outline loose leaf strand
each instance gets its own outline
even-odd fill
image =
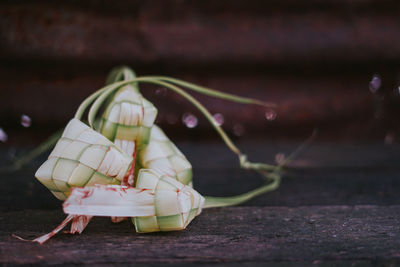
[[[64,129],[61,129],[52,135],[45,141],[37,147],[26,154],[16,159],[11,166],[0,169],[0,172],[6,171],[4,172],[11,171],[9,172],[15,171],[20,169],[31,161],[47,151],[56,144],[58,140],[61,136]]]
[[[165,76],[143,76],[143,78],[149,78],[157,80],[165,81],[173,84],[178,85],[196,92],[216,98],[218,98],[238,103],[247,104],[251,104],[260,105],[266,107],[272,108],[276,107],[276,104],[262,101],[255,99],[244,97],[222,92],[217,90],[201,86],[188,82],[178,79]]]
[[[204,208],[224,207],[238,205],[247,201],[262,194],[272,191],[278,188],[281,182],[281,178],[279,174],[275,173],[268,173],[270,174],[265,174],[272,182],[266,184],[246,193],[240,195],[229,197],[217,197],[205,196],[205,203]]]
[[[106,80],[106,84],[110,84],[121,81],[127,80],[131,80],[136,78],[137,77],[134,71],[130,68],[126,66],[121,66],[112,69]],[[133,85],[136,90],[138,91],[138,85],[139,84],[135,83]]]
[[[80,120],[82,119],[83,114],[89,105],[94,101],[112,85],[109,85],[98,90],[85,99],[80,105],[74,117]]]
[[[89,125],[93,128],[95,118],[97,114],[97,113],[101,106],[113,92],[119,88],[123,85],[129,84],[132,83],[138,79],[133,79],[128,81],[130,81],[131,82],[124,81],[111,84],[107,86],[102,89],[100,89],[101,93],[97,96],[97,98],[93,104],[91,105],[88,116],[88,121]]]

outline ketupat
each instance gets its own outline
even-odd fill
[[[154,121],[157,114],[156,108],[139,93],[136,83],[132,85],[128,84],[119,88],[117,92],[112,96],[102,117],[99,129],[100,132],[122,150],[133,157],[131,171],[119,182],[123,185],[133,185],[134,176],[134,172],[136,164],[136,150],[145,147],[149,141],[150,135],[150,129]],[[159,141],[164,149],[159,150],[166,157],[152,161],[143,160],[142,165],[150,165],[159,171],[168,174],[177,179],[177,175],[188,183],[191,181],[191,165],[169,139],[157,128],[159,134],[154,134],[156,130],[152,131],[153,141],[149,148],[145,150],[143,154],[149,156],[148,151],[154,150],[157,146]],[[62,188],[63,192],[53,186],[54,182],[59,183],[59,180],[51,180],[46,184],[58,198],[63,200],[68,195],[71,186],[85,186],[85,176],[77,178],[74,172],[75,177],[63,177],[62,180],[71,180],[75,179],[73,184],[64,183]],[[89,222],[91,218],[82,216],[75,216],[73,219],[70,232],[73,233],[77,232],[81,233]],[[115,81],[135,78],[135,74],[130,69],[122,68],[116,74]],[[57,166],[57,171],[63,166],[65,168],[73,168],[72,162],[62,159]],[[50,159],[40,169],[39,175],[36,175],[39,180],[45,181],[40,174],[43,170],[48,169],[48,165],[55,161]],[[105,177],[102,181],[98,181],[99,184],[113,184],[116,182]],[[55,150],[59,150],[60,145],[65,146],[69,144],[62,138]],[[118,222],[124,219],[112,217],[112,222]],[[97,179],[100,174],[95,174],[93,181]],[[167,146],[174,150],[166,151]],[[79,113],[82,107],[80,107],[77,113]],[[66,150],[76,149],[73,147]],[[85,167],[80,166],[79,170]],[[86,185],[94,184],[93,182]],[[64,175],[68,175],[67,171]]]
[[[151,168],[176,179],[186,185],[192,182],[192,170],[191,165],[177,147],[172,143],[161,129],[154,124],[155,119],[157,114],[157,110],[152,103],[147,100],[141,95],[137,84],[123,86],[119,89],[108,104],[106,110],[102,116],[99,132],[112,141],[125,152],[134,157],[136,169],[145,168]],[[130,69],[125,67],[115,68],[110,74],[107,80],[108,83],[130,80],[136,77],[135,73]],[[140,154],[137,161],[136,154]],[[133,179],[128,184],[132,185]]]
[[[141,149],[148,144],[150,136],[150,130],[153,125],[157,115],[157,110],[151,102],[144,98],[140,92],[137,83],[121,86],[108,103],[106,109],[101,118],[99,132],[113,142],[126,153],[133,157],[133,166],[135,166],[137,150]],[[134,72],[128,68],[114,69],[110,74],[107,80],[108,83],[116,82],[135,78],[136,76]],[[122,185],[133,185],[134,175],[134,167],[133,171],[126,180],[122,181]]]
[[[89,186],[97,184],[119,184],[128,178],[134,166],[132,166],[133,158],[121,150],[109,140],[74,117],[67,125],[61,137],[47,159],[35,173],[35,177],[52,192],[54,196],[61,200],[65,200],[70,194],[71,188]],[[80,216],[69,217],[72,221],[70,233],[82,232],[92,217]]]
[[[183,184],[191,184],[192,174],[190,164],[182,154],[157,126],[150,126],[154,121],[157,112],[150,102],[144,101],[138,90],[137,83],[142,82],[160,85],[172,90],[184,97],[199,109],[212,124],[231,150],[239,156],[241,167],[258,171],[268,179],[269,183],[245,194],[236,197],[220,198],[206,197],[205,207],[210,207],[236,205],[260,194],[276,189],[280,183],[280,177],[279,172],[283,166],[274,166],[261,163],[250,163],[247,159],[233,143],[219,125],[215,123],[210,113],[194,98],[172,83],[184,86],[189,89],[213,96],[237,102],[269,106],[269,104],[256,100],[235,96],[174,79],[166,77],[146,77],[136,78],[133,72],[126,68],[114,71],[113,83],[95,92],[82,103],[77,112],[74,120],[81,119],[86,108],[91,105],[88,116],[89,125],[93,128],[97,113],[103,103],[108,102],[100,127],[100,131],[122,148],[126,151],[120,151],[119,157],[124,158],[130,157],[130,169],[124,175],[124,179],[134,171],[132,166],[150,168],[154,170],[147,170],[141,169],[139,174],[134,181],[126,184],[138,187],[148,186],[153,181],[152,190],[158,190],[155,184],[170,185],[170,190],[177,192],[187,187]],[[157,200],[158,212],[151,217],[137,217],[133,219],[138,232],[146,232],[184,229],[199,211],[204,202],[203,196],[198,195],[197,200],[202,199],[192,211],[185,215],[178,213],[176,209],[174,214],[165,215],[170,208],[168,204],[162,206],[162,202],[167,202],[167,194]],[[74,214],[75,218],[82,217],[89,221],[92,215],[104,216],[105,214],[90,212],[90,206],[81,205],[84,212]],[[134,127],[129,130],[144,127],[147,131],[128,131],[127,135],[117,135],[120,124],[127,124]],[[62,228],[73,216],[69,215],[65,221],[51,233],[35,240],[42,243]],[[140,142],[140,146],[135,145],[133,149],[140,147],[139,156],[135,159],[129,155],[136,155],[130,144],[126,145],[119,139],[128,142]],[[110,178],[103,181],[118,183],[125,180]],[[130,106],[121,113],[123,103],[132,104],[134,108]],[[63,187],[65,196],[69,194],[70,184],[65,183],[69,186]],[[146,107],[149,111],[149,119],[144,122]],[[113,212],[111,207],[109,216],[119,216],[117,212]],[[114,186],[115,190],[124,190],[123,187]],[[95,187],[91,190],[103,190],[103,187]],[[118,210],[118,203],[115,203],[115,211]],[[83,184],[81,180],[76,185]],[[118,104],[118,110],[114,111]]]
[[[99,131],[103,135],[115,143],[128,154],[132,155],[137,146],[139,148],[148,144],[150,134],[150,130],[153,125],[157,114],[157,110],[152,103],[147,100],[137,91],[131,86],[127,85],[119,89],[109,104],[102,118]]]
[[[166,175],[162,175],[151,169],[141,169],[138,176],[135,186],[137,188],[154,190],[155,194],[154,204],[155,208],[155,214],[152,216],[142,217],[144,216],[136,216],[132,219],[135,225],[136,231],[142,233],[161,231],[166,231],[183,230],[193,220],[195,216],[199,215],[204,204],[204,198],[197,192],[189,186],[187,186]],[[175,199],[175,195],[179,196],[181,198]],[[184,203],[178,202],[183,201]]]
[[[137,182],[134,188],[123,186],[114,186],[110,185],[102,186],[80,188],[72,191],[72,194],[64,204],[64,212],[68,214],[82,214],[94,216],[123,216],[132,217],[137,232],[142,233],[182,230],[200,213],[204,204],[204,199],[200,194],[190,187],[186,186],[172,178],[158,173],[153,170],[147,169],[140,169]]]
[[[158,127],[153,125],[157,115],[157,110],[154,105],[142,96],[139,91],[138,84],[126,85],[121,87],[110,100],[105,111],[102,116],[100,125],[99,132],[112,141],[126,153],[133,156],[131,173],[122,181],[121,185],[126,185],[133,186],[135,176],[140,168],[152,168],[162,173],[170,176],[187,184],[191,182],[192,174],[190,164],[183,155]],[[114,69],[108,77],[107,82],[109,83],[133,79],[137,76],[130,68],[123,67]],[[112,217],[112,222],[119,222],[125,219],[120,217]],[[138,158],[136,154],[141,154]]]
[[[77,119],[72,119],[66,127],[61,137],[47,159],[36,172],[35,177],[53,193],[59,200],[65,200],[68,196],[72,187],[82,187],[97,184],[120,184],[129,172],[132,162],[132,157],[124,153],[109,140]]]
[[[142,149],[139,153],[138,161],[139,167],[155,170],[162,174],[167,175],[174,178],[185,185],[193,186],[192,179],[192,167],[190,163],[183,154],[158,126],[154,125],[151,130],[149,144]]]

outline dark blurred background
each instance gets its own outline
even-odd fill
[[[92,0],[70,1],[13,1],[0,2],[0,123],[4,145],[32,145],[45,139],[49,134],[65,125],[84,98],[103,85],[107,74],[111,68],[122,64],[132,66],[139,76],[148,74],[169,75],[223,91],[277,103],[277,110],[231,103],[195,94],[223,124],[228,133],[236,139],[303,140],[317,127],[320,140],[336,141],[393,143],[400,140],[398,117],[400,113],[399,77],[400,63],[400,1],[348,0],[212,1],[180,1],[176,0],[154,1]],[[216,139],[217,135],[199,113],[180,97],[164,89],[146,85],[142,87],[143,94],[159,107],[158,122],[174,140]],[[28,129],[21,125],[21,115],[27,115],[22,122]]]

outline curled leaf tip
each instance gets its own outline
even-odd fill
[[[240,165],[242,168],[247,169],[249,168],[249,164],[248,164],[249,162],[247,160],[247,155],[241,154],[239,157]]]

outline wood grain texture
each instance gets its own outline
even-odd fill
[[[0,264],[69,264],[124,265],[129,264],[174,265],[199,264],[230,266],[287,266],[310,265],[373,266],[396,264],[400,263],[400,200],[399,195],[400,185],[398,161],[400,150],[398,145],[337,144],[315,143],[296,160],[284,177],[281,187],[276,191],[259,197],[239,207],[210,209],[205,211],[191,223],[185,231],[178,232],[147,234],[136,234],[132,225],[128,222],[113,224],[106,218],[95,218],[82,235],[59,234],[42,246],[18,240],[10,235],[15,234],[25,238],[32,239],[53,229],[64,218],[60,208],[60,202],[53,198],[49,192],[33,178],[33,173],[45,157],[40,158],[19,172],[0,175]],[[255,188],[263,182],[257,175],[238,170],[236,159],[222,144],[198,143],[177,143],[193,164],[195,188],[203,194],[224,196],[236,194]],[[291,143],[269,143],[249,142],[239,144],[252,160],[273,161],[275,154],[281,152],[287,154],[298,145]],[[1,164],[7,164],[7,150],[2,149],[0,155]]]
[[[9,235],[13,233],[28,238],[33,238],[48,231],[63,219],[63,215],[58,211],[37,211],[9,212],[1,215],[2,228],[0,232],[1,264],[22,264],[90,264],[177,263],[225,263],[256,262],[271,263],[278,261],[297,263],[341,261],[356,262],[362,260],[373,261],[379,259],[381,263],[400,259],[400,233],[398,225],[400,221],[400,206],[333,206],[327,207],[311,206],[298,208],[272,207],[241,207],[206,210],[184,231],[178,232],[147,234],[136,234],[130,223],[113,224],[106,218],[95,218],[82,235],[72,235],[60,234],[44,245],[39,245],[21,241]]]
[[[247,203],[246,206],[286,206],[290,207],[314,205],[400,205],[400,199],[398,195],[400,188],[400,173],[397,159],[400,158],[400,149],[398,145],[346,145],[319,143],[311,146],[292,163],[291,167],[284,176],[282,184],[279,190],[259,197]],[[225,196],[239,194],[255,188],[263,183],[260,176],[255,173],[238,169],[237,159],[224,145],[215,143],[200,143],[194,137],[191,143],[177,143],[178,147],[182,150],[194,167],[194,184],[196,189],[204,195]],[[44,186],[34,178],[35,171],[46,158],[42,156],[22,170],[10,175],[0,173],[0,211],[11,211],[29,209],[56,209],[60,208],[60,202],[52,196]],[[248,156],[250,160],[255,161],[274,163],[275,154],[282,153],[288,155],[297,147],[298,143],[243,142],[238,145]],[[0,160],[4,166],[9,162],[8,149],[2,149],[0,155]],[[25,150],[18,150],[17,155],[23,154]]]

